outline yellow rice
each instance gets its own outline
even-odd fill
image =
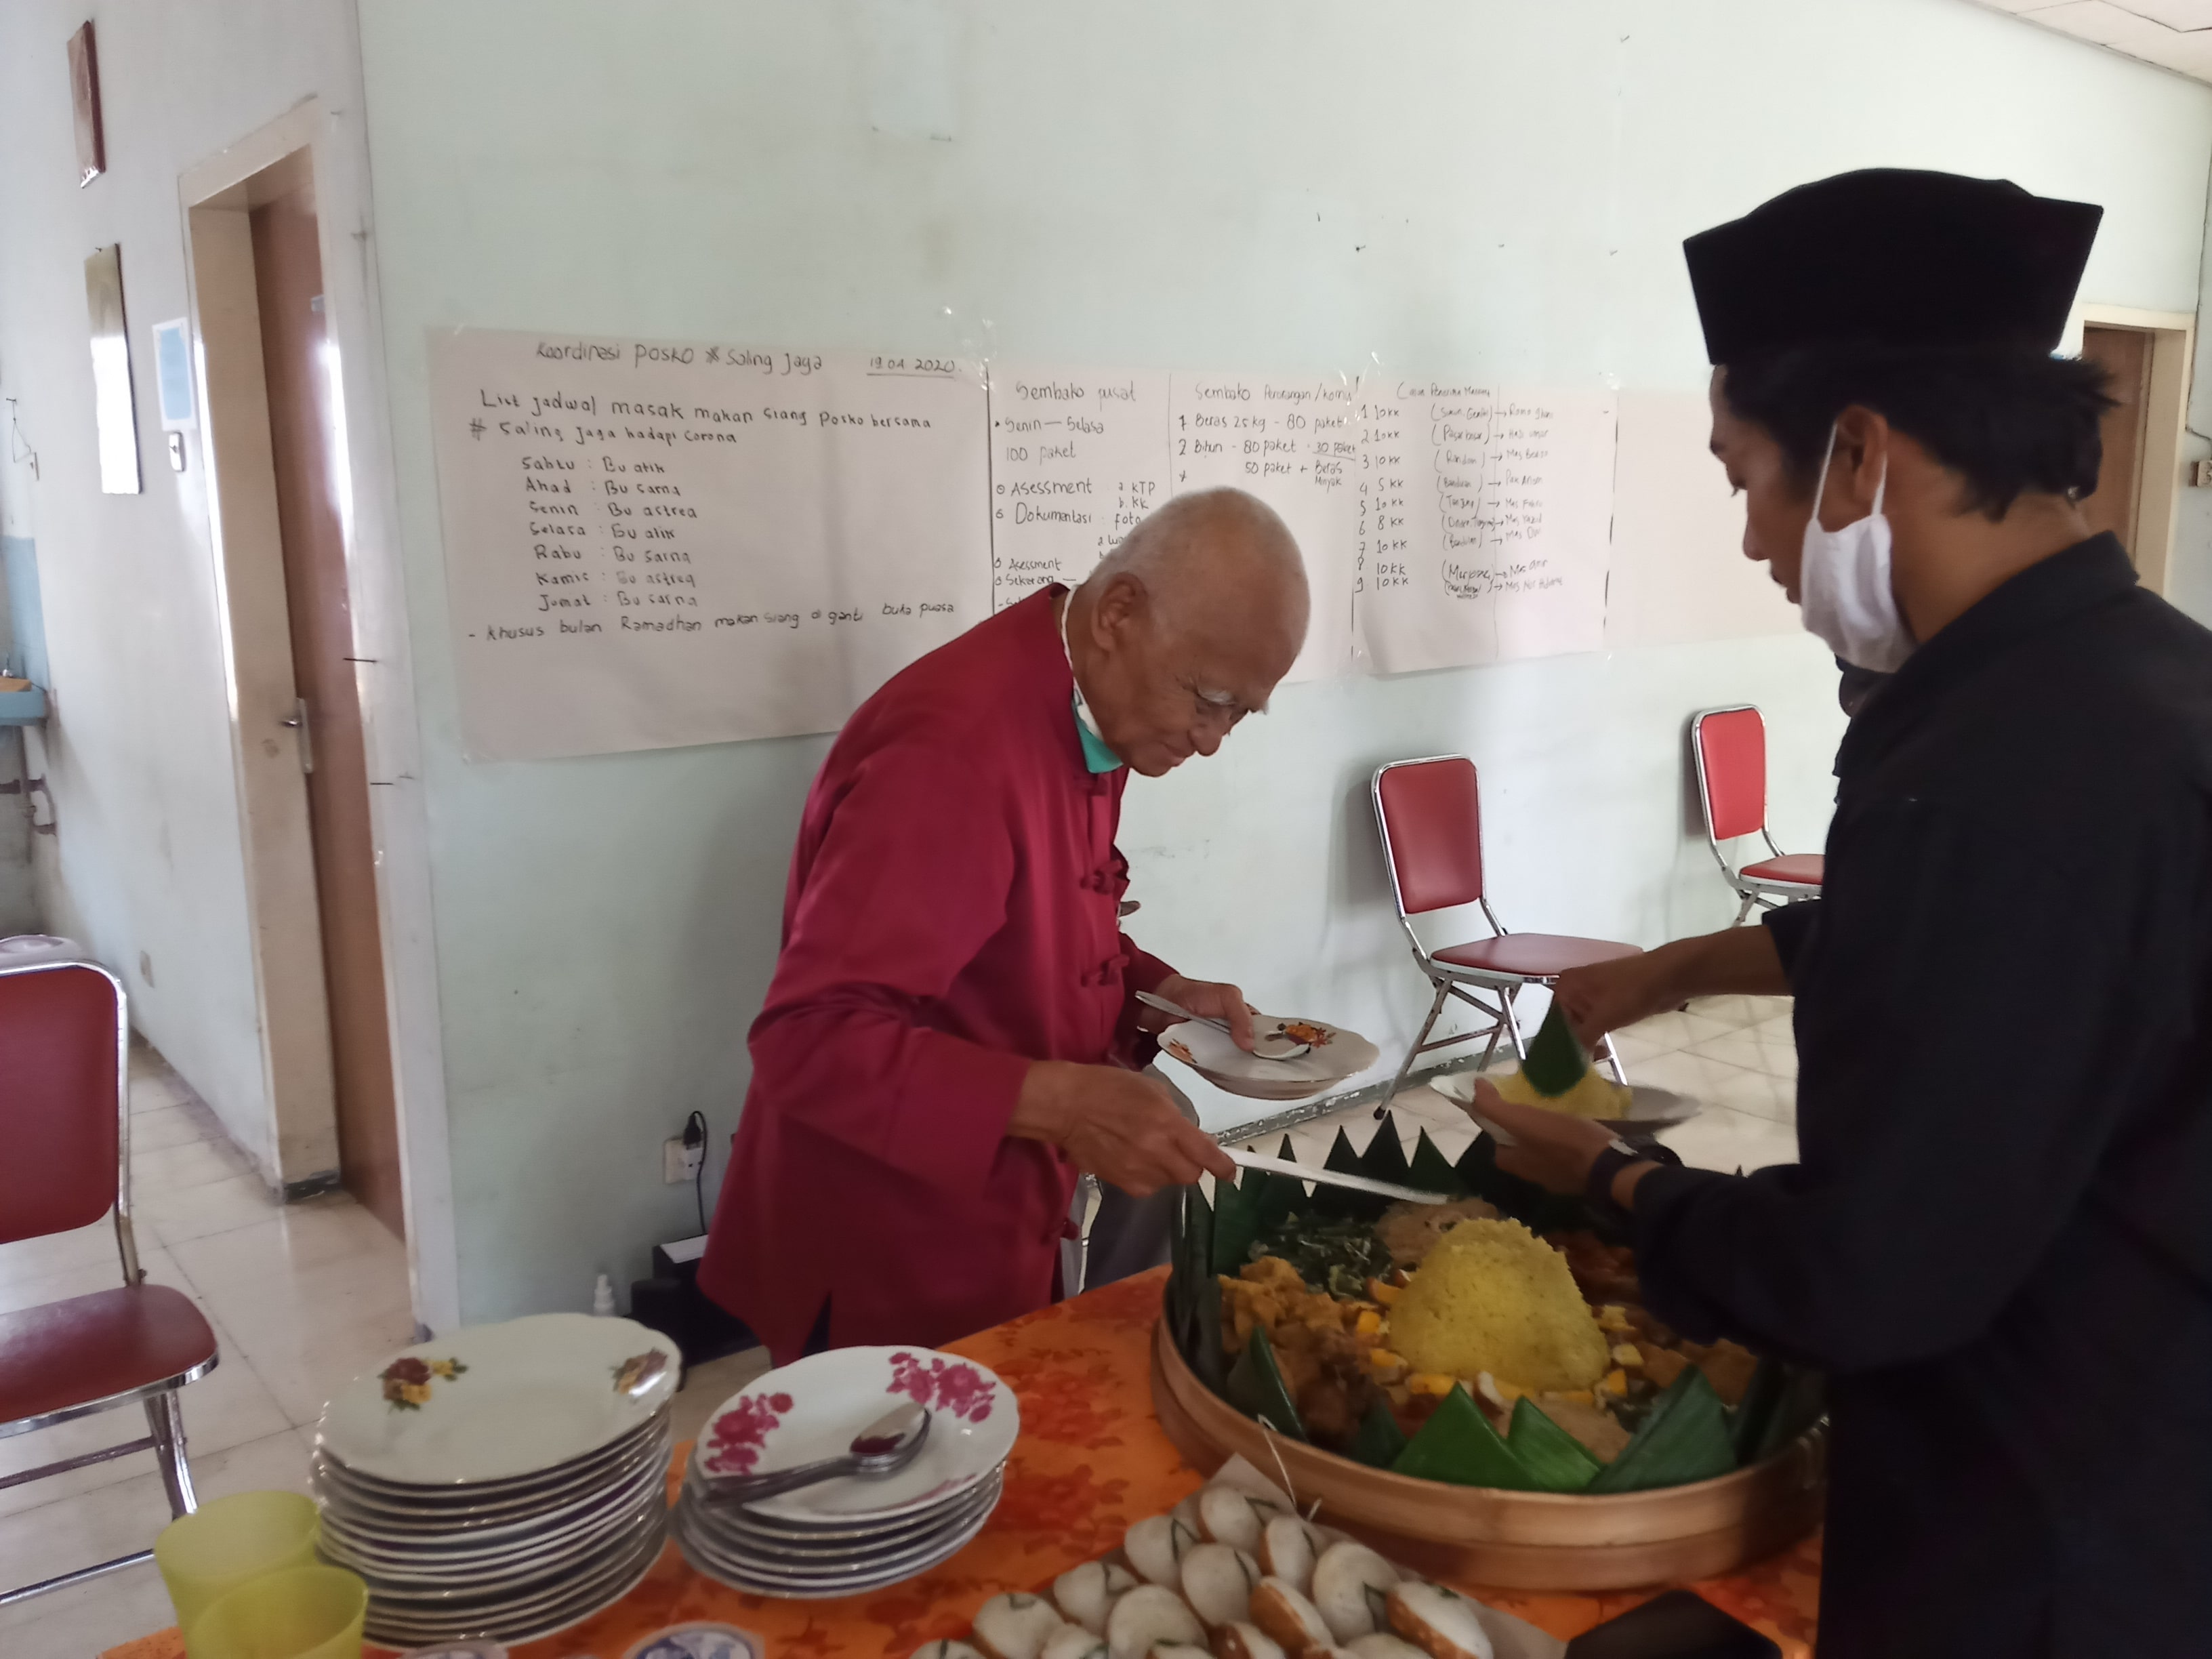
[[[1528,1105],[1588,1119],[1616,1119],[1626,1116],[1631,1104],[1630,1091],[1590,1069],[1571,1088],[1559,1096],[1544,1096],[1519,1072],[1503,1074],[1493,1079],[1501,1097],[1510,1103]]]
[[[1607,1340],[1577,1291],[1564,1256],[1515,1221],[1474,1218],[1451,1228],[1423,1262],[1390,1312],[1390,1343],[1415,1371],[1470,1379],[1483,1372],[1529,1392],[1589,1388],[1606,1372],[1609,1354]]]

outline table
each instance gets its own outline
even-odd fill
[[[997,1513],[975,1542],[935,1571],[888,1590],[827,1603],[779,1601],[737,1592],[692,1571],[672,1543],[644,1582],[614,1607],[556,1637],[513,1648],[513,1659],[621,1659],[632,1645],[667,1625],[714,1620],[759,1635],[773,1659],[904,1659],[927,1640],[964,1634],[975,1608],[1001,1590],[1042,1589],[1066,1568],[1111,1550],[1132,1522],[1167,1510],[1202,1483],[1166,1439],[1153,1415],[1148,1386],[1148,1345],[1166,1275],[1163,1269],[1097,1290],[950,1346],[996,1371],[1018,1395],[1023,1425]],[[1817,1607],[1818,1537],[1742,1572],[1694,1586],[1723,1608],[1777,1639],[1790,1659],[1810,1659]],[[1600,1595],[1548,1595],[1459,1587],[1559,1637],[1570,1637],[1647,1600],[1658,1589]],[[102,1659],[184,1659],[181,1638],[173,1628],[111,1649]],[[669,1475],[672,1495],[690,1448],[678,1448]]]

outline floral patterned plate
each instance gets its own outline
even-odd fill
[[[736,1558],[763,1566],[804,1570],[836,1567],[860,1559],[901,1554],[969,1521],[997,1504],[1003,1490],[1003,1478],[996,1476],[947,1503],[884,1524],[865,1533],[840,1534],[829,1537],[765,1530],[745,1519],[745,1510],[736,1506],[711,1507],[697,1503],[688,1486],[676,1510],[676,1526],[687,1534],[699,1534]]]
[[[903,1395],[927,1407],[932,1413],[927,1439],[916,1461],[896,1474],[883,1479],[848,1478],[827,1481],[746,1505],[755,1515],[800,1522],[889,1519],[945,1504],[995,1474],[1010,1454],[1018,1432],[1019,1412],[1013,1393],[990,1370],[957,1356],[908,1347],[857,1347],[832,1350],[769,1373],[734,1395],[716,1412],[698,1437],[694,1466],[709,1474],[766,1473],[848,1453],[853,1437],[883,1415],[888,1402]]]
[[[696,1555],[757,1581],[797,1584],[824,1584],[878,1580],[902,1570],[910,1573],[927,1570],[972,1537],[995,1509],[1004,1489],[996,1479],[975,1492],[980,1502],[963,1501],[954,1509],[940,1512],[921,1535],[887,1546],[870,1547],[835,1559],[790,1559],[763,1553],[712,1529],[711,1516],[695,1504],[679,1503],[672,1523],[678,1540]]]
[[[698,1572],[745,1593],[793,1600],[834,1600],[886,1588],[920,1576],[957,1553],[980,1533],[991,1517],[988,1510],[963,1523],[924,1559],[901,1562],[857,1577],[826,1579],[766,1573],[735,1562],[691,1534],[679,1531],[677,1540],[687,1562]]]
[[[316,1432],[319,1449],[351,1471],[387,1483],[447,1489],[473,1482],[504,1481],[586,1458],[640,1427],[676,1392],[681,1357],[670,1340],[629,1320],[551,1313],[454,1331],[403,1351],[379,1370],[355,1379],[326,1404]]]
[[[1314,1096],[1379,1063],[1381,1054],[1373,1043],[1359,1035],[1314,1019],[1255,1015],[1255,1030],[1263,1035],[1282,1035],[1310,1044],[1309,1052],[1289,1060],[1262,1060],[1237,1048],[1224,1032],[1194,1021],[1170,1025],[1160,1036],[1162,1050],[1224,1091],[1252,1098],[1291,1100]]]

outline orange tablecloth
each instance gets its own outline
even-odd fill
[[[1151,1408],[1147,1341],[1159,1308],[1164,1270],[1098,1290],[951,1346],[994,1370],[1018,1395],[1023,1424],[999,1509],[976,1540],[940,1569],[892,1589],[834,1602],[785,1601],[735,1592],[690,1570],[672,1543],[644,1582],[616,1606],[556,1637],[513,1648],[513,1659],[620,1659],[634,1645],[666,1625],[715,1620],[760,1636],[774,1659],[904,1659],[926,1640],[964,1634],[975,1608],[1000,1590],[1041,1589],[1066,1567],[1109,1551],[1133,1521],[1165,1510],[1202,1482],[1162,1433]],[[1744,1572],[1695,1586],[1719,1606],[1776,1638],[1790,1659],[1810,1659],[1817,1602],[1818,1538]],[[1649,1598],[1656,1590],[1592,1595],[1540,1595],[1463,1585],[1463,1589],[1560,1637],[1571,1637]],[[109,1650],[103,1659],[183,1659],[182,1640],[173,1628]],[[672,1464],[672,1490],[682,1469],[685,1447]]]

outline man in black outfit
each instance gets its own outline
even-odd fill
[[[1828,1372],[1832,1437],[1820,1647],[1823,1659],[2125,1659],[2212,1651],[2212,635],[2139,586],[2121,544],[2088,532],[2075,502],[2096,486],[2104,392],[2094,366],[2053,357],[2100,210],[2034,198],[2008,184],[1883,170],[1808,185],[1686,244],[1715,374],[1713,448],[1747,499],[1747,543],[1841,658],[1888,677],[1844,738],[1823,896],[1740,928],[1566,976],[1558,993],[1584,1041],[1698,994],[1794,994],[1801,1161],[1743,1176],[1656,1165],[1592,1125],[1484,1097],[1480,1107],[1519,1139],[1504,1167],[1627,1211],[1652,1311],[1697,1338],[1727,1334]]]
[[[1838,703],[1847,718],[1856,718],[1868,701],[1887,682],[1888,675],[1857,666],[1839,657],[1836,660],[1839,672]]]

